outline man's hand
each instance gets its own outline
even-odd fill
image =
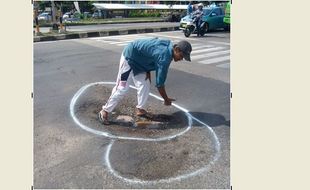
[[[164,105],[170,106],[172,103],[172,101],[175,101],[175,99],[171,98],[168,97],[166,93],[165,88],[164,86],[160,86],[162,87],[158,87],[158,90],[160,94],[164,100]]]
[[[149,80],[151,84],[151,75],[150,71],[148,72],[146,72],[146,76],[145,80],[149,79]]]
[[[169,98],[164,101],[164,105],[170,106],[170,105],[173,103],[171,102],[176,100],[172,98]]]

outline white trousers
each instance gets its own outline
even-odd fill
[[[149,80],[145,80],[146,76],[146,73],[141,73],[135,76],[134,76],[132,71],[127,61],[123,55],[122,54],[120,61],[119,70],[116,82],[116,84],[112,91],[111,95],[108,100],[104,106],[102,106],[102,109],[108,112],[112,112],[119,102],[124,96],[128,91],[130,85],[129,78],[132,78],[135,86],[137,89],[137,97],[138,103],[136,107],[142,109],[144,109],[145,105],[147,101],[150,89],[150,82]]]

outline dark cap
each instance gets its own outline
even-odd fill
[[[178,46],[181,51],[182,51],[184,59],[187,61],[191,61],[190,54],[192,50],[192,46],[191,45],[188,41],[183,40],[177,43],[177,48]]]

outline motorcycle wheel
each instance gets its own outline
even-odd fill
[[[200,30],[200,36],[204,36],[205,34],[208,30],[208,24],[206,23]]]
[[[189,28],[186,28],[184,31],[184,33],[185,37],[189,37],[191,34],[191,32]]]
[[[200,31],[200,36],[204,36],[206,32],[205,29],[206,28],[202,28]]]

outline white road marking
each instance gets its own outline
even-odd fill
[[[107,43],[112,43],[116,41],[114,41],[102,39],[98,39],[95,41]]]
[[[185,109],[173,103],[172,106],[176,107],[182,111],[187,115],[188,119],[188,125],[186,129],[176,134],[158,138],[143,138],[137,137],[119,136],[113,135],[107,132],[102,131],[93,129],[81,123],[75,115],[74,107],[77,101],[81,94],[83,94],[86,89],[94,85],[101,84],[115,85],[115,82],[94,82],[96,83],[91,83],[82,87],[73,97],[70,103],[70,112],[71,116],[76,124],[83,129],[91,133],[102,136],[108,137],[114,139],[134,140],[141,141],[164,141],[172,139],[184,134],[185,133],[192,127],[192,119],[193,118],[189,117],[188,110]],[[150,92],[150,96],[154,97],[159,100],[163,100],[161,98],[151,93]],[[133,85],[129,87],[133,88]]]
[[[200,48],[200,44],[198,43],[191,43],[193,50],[195,46],[197,49]],[[209,45],[202,45],[202,47],[209,47]],[[177,42],[180,40],[176,41]]]
[[[122,44],[124,43],[128,44],[126,43],[133,41],[131,40],[127,40],[125,41],[121,41],[113,42],[109,43],[112,45],[117,44]]]
[[[206,52],[210,52],[218,50],[224,49],[224,47],[212,47],[214,48],[209,48],[198,50],[193,50],[191,54],[191,55],[194,54]]]
[[[182,40],[187,39],[189,41],[195,41],[204,42],[202,41],[206,39],[202,38],[204,39],[191,38],[187,38],[175,36],[165,35],[160,34],[156,33],[157,34],[153,34],[153,35],[160,36],[167,38],[174,38]],[[216,44],[226,45],[230,46],[230,43],[222,42],[212,41],[206,40],[206,42],[208,42]],[[152,35],[152,34],[146,34],[148,35]]]
[[[205,48],[210,48],[215,46],[212,45],[202,45],[191,43],[193,50],[195,50]]]
[[[129,183],[152,184],[159,183],[169,183],[173,181],[185,179],[194,176],[198,175],[208,170],[210,166],[216,162],[220,156],[220,143],[217,136],[211,127],[206,124],[190,114],[188,110],[177,105],[173,103],[172,105],[184,112],[187,116],[189,121],[189,126],[183,131],[175,135],[171,136],[154,139],[146,138],[125,137],[115,136],[105,132],[95,130],[88,127],[79,122],[74,113],[74,106],[77,100],[82,93],[89,87],[98,84],[102,84],[115,85],[115,82],[95,82],[84,86],[80,89],[78,91],[73,97],[70,103],[70,113],[75,123],[83,129],[94,134],[101,135],[112,138],[111,142],[108,146],[104,157],[105,163],[110,173],[118,178],[123,180]],[[113,169],[110,162],[110,152],[115,139],[120,139],[150,141],[157,141],[170,140],[187,132],[191,127],[192,123],[192,119],[193,119],[203,125],[212,133],[215,143],[215,148],[216,152],[214,156],[212,161],[209,162],[206,166],[199,169],[193,172],[178,176],[170,178],[157,180],[143,180],[136,178],[132,179],[121,176],[118,172]],[[154,94],[150,93],[150,96],[154,97],[159,100],[163,100],[163,99]],[[137,89],[132,86],[129,87]]]
[[[125,46],[129,43],[136,39],[155,37],[172,40],[173,43],[177,43],[178,41],[186,39],[191,42],[193,49],[191,55],[191,59],[197,61],[201,64],[212,64],[230,60],[229,54],[231,53],[229,49],[230,43],[223,42],[217,41],[210,41],[205,38],[186,38],[178,36],[174,36],[175,31],[173,32],[159,33],[153,34],[155,33],[136,34],[132,35],[112,36],[101,37],[97,38],[91,38],[96,39],[104,43],[109,43],[109,44],[121,47]],[[229,65],[224,64],[217,67],[224,68],[229,68]],[[215,44],[226,45],[224,46],[219,46]],[[204,44],[204,42],[208,42],[208,45]],[[222,49],[224,51],[218,51]],[[210,58],[206,60],[204,58]]]
[[[229,54],[230,52],[230,50],[227,50],[223,51],[219,51],[213,52],[206,54],[202,54],[191,56],[191,59],[194,60],[205,58],[216,56],[220,55]]]
[[[158,33],[154,34],[151,33],[147,35],[152,35],[161,36],[165,38],[173,38],[183,40],[185,39],[185,37],[181,37],[175,36],[171,35],[173,36],[169,35],[163,35]],[[196,41],[198,41],[197,39]]]
[[[214,138],[215,142],[215,148],[216,152],[214,156],[212,161],[211,161],[205,166],[193,172],[185,174],[170,178],[155,180],[143,180],[136,177],[132,178],[127,178],[122,176],[120,173],[113,169],[110,162],[110,152],[112,147],[114,143],[113,139],[110,144],[108,146],[106,152],[104,156],[105,164],[111,174],[120,179],[129,183],[147,184],[148,185],[160,183],[170,183],[173,181],[180,181],[180,180],[195,176],[207,171],[210,167],[212,165],[217,161],[220,156],[220,143],[217,136],[211,127],[206,124],[198,119],[191,115],[189,116],[191,117],[198,122],[206,127],[212,134]]]
[[[130,39],[139,37],[141,36],[137,34],[133,34],[131,35],[121,35],[121,38],[119,35],[113,36],[107,36],[97,37],[89,38],[89,39],[93,40],[97,40],[112,39],[121,39],[119,38],[124,39],[132,38]]]
[[[230,64],[228,63],[223,63],[225,64],[216,65],[216,67],[225,68],[226,69],[230,68]]]
[[[225,45],[230,46],[230,43],[223,42],[213,41],[207,41],[214,44],[216,44]]]
[[[118,46],[125,46],[129,43],[122,43],[120,44],[115,44]]]
[[[230,56],[225,56],[223,57],[219,57],[215,58],[202,61],[199,61],[199,63],[206,64],[212,64],[224,61],[230,60]]]

